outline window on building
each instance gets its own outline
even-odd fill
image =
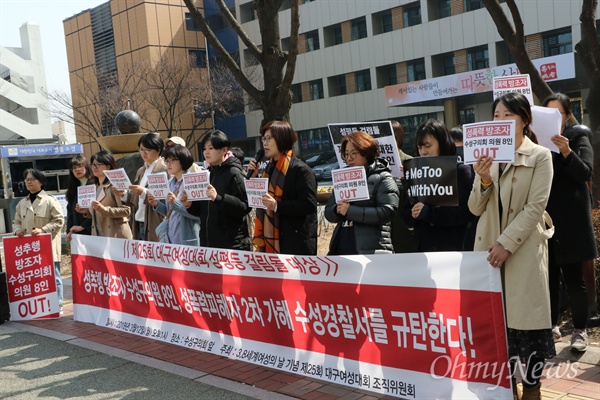
[[[309,32],[305,33],[306,41],[306,46],[307,52],[318,50],[320,49],[320,46],[318,30],[314,30]]]
[[[334,76],[328,78],[328,82],[329,96],[331,97],[348,94],[347,93],[346,78],[345,74]]]
[[[303,101],[302,96],[302,91],[301,84],[292,84],[291,86],[291,90],[293,97],[293,103],[299,103]]]
[[[451,0],[434,0],[437,1],[437,11],[436,9],[437,19],[439,19],[449,17],[451,16]]]
[[[290,43],[290,37],[286,37],[288,38],[282,38],[281,41],[281,47],[282,51],[289,51]]]
[[[454,53],[447,53],[449,54],[444,54],[442,57],[442,71],[444,76],[449,75],[455,74],[455,58]]]
[[[303,2],[304,4],[309,3],[314,1],[316,0],[304,0]]]
[[[422,80],[426,78],[425,70],[425,66],[424,59],[420,59],[408,62],[407,63],[407,73],[409,82],[415,81]]]
[[[359,92],[368,91],[372,89],[371,82],[370,70],[366,69],[368,70],[364,70],[356,72],[355,75],[356,91]]]
[[[283,0],[282,4],[279,9],[279,11],[281,11],[286,10],[291,8],[291,5],[290,0]],[[250,2],[253,3],[255,2]]]
[[[572,52],[572,34],[569,28],[566,30],[555,31],[548,33],[544,34],[542,39],[543,47],[544,57],[554,56],[555,55],[568,53]]]
[[[364,38],[368,37],[367,36],[366,18],[365,17],[361,17],[355,19],[351,21],[351,36],[352,40],[356,40]]]
[[[465,11],[473,11],[484,7],[483,2],[482,0],[464,0],[464,7]]]
[[[421,24],[422,23],[421,16],[421,10],[419,2],[415,2],[404,6],[403,9],[403,17],[404,27],[408,27]]]
[[[328,26],[323,29],[324,37],[325,47],[329,47],[343,43],[341,23],[332,25]]]
[[[249,2],[244,4],[240,5],[240,19],[242,23],[244,23],[252,21],[256,19],[256,16],[255,11],[253,6],[255,2]]]
[[[391,64],[389,65],[381,66],[376,69],[377,88],[382,88],[386,86],[394,85],[398,83],[397,75],[397,71],[396,64]]]
[[[474,107],[468,107],[470,108],[466,108],[459,111],[459,122],[461,125],[465,124],[474,123],[475,121],[475,111]]]
[[[372,18],[373,34],[376,35],[392,31],[393,29],[392,10],[388,9],[381,12],[372,14]]]
[[[200,27],[192,17],[191,13],[185,13],[185,20],[186,30],[191,31],[200,31]]]
[[[193,49],[189,49],[188,52],[189,59],[192,66],[192,67],[199,68],[206,68],[207,64],[206,63],[206,52],[205,50]]]
[[[515,62],[514,58],[508,47],[504,41],[499,41],[501,42],[496,42],[496,57],[497,65],[502,65],[511,64]]]
[[[484,69],[489,67],[489,58],[487,46],[482,46],[484,47],[479,47],[468,50],[467,56],[468,70],[475,70]]]
[[[317,79],[319,80],[314,80],[309,82],[310,99],[313,100],[321,99],[324,97],[323,84],[322,79]]]

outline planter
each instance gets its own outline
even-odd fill
[[[319,192],[321,193],[317,193],[317,200],[318,204],[325,205],[326,205],[331,195],[331,192]]]
[[[138,142],[141,137],[145,135],[145,133],[135,133],[131,134],[124,134],[100,137],[97,140],[101,147],[109,151],[114,154],[122,154],[133,153],[138,151]]]

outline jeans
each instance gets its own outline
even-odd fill
[[[139,224],[138,225],[138,239],[143,241],[144,239],[145,241],[145,223],[136,221],[135,223]]]
[[[61,263],[59,262],[54,262],[55,270],[56,287],[57,291],[58,297],[59,306],[62,306],[63,300],[63,285],[60,272],[61,268]]]

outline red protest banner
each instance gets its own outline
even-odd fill
[[[485,252],[409,254],[337,257],[277,255],[183,246],[76,235],[72,246],[74,320],[92,323],[194,349],[370,391],[406,398],[456,398],[507,399],[511,397],[506,338],[499,271],[488,266]]]
[[[20,237],[4,237],[3,242],[9,301],[10,302],[11,320],[15,321],[45,318],[59,318],[59,306],[56,286],[51,234],[44,234],[35,236],[27,235]]]

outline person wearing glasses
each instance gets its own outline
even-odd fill
[[[69,169],[69,175],[68,186],[66,194],[67,204],[67,231],[66,240],[70,241],[73,234],[77,234],[90,235],[91,231],[91,219],[85,217],[80,213],[76,212],[76,207],[78,196],[78,186],[93,185],[91,166],[85,156],[81,155],[77,155],[71,159]]]
[[[458,206],[436,206],[419,202],[409,206],[410,199],[405,200],[405,220],[409,225],[414,227],[414,236],[417,252],[458,251],[472,251],[476,218],[469,210],[468,201],[474,178],[472,167],[457,161],[457,184]],[[429,119],[417,128],[415,141],[419,157],[456,156],[456,146],[447,129],[442,122],[434,119]]]
[[[29,194],[18,203],[15,212],[15,217],[13,223],[14,235],[21,237],[26,234],[30,234],[34,236],[46,233],[50,233],[52,237],[53,256],[55,272],[55,276],[60,312],[62,315],[63,287],[60,271],[61,271],[61,233],[64,222],[62,207],[56,198],[46,193],[44,189],[47,179],[42,171],[35,169],[27,169],[24,173],[25,184]]]
[[[335,199],[335,193],[331,195],[325,208],[325,216],[328,221],[336,224],[330,243],[329,255],[373,254],[378,253],[393,253],[394,249],[391,237],[391,222],[398,207],[399,199],[398,188],[389,168],[386,160],[377,157],[379,153],[379,145],[373,137],[362,131],[356,131],[342,139],[340,151],[343,158],[349,167],[364,167],[366,171],[369,199],[351,202]]]
[[[268,193],[264,194],[262,198],[264,209],[260,208],[256,209],[255,225],[253,243],[260,252],[283,254],[316,255],[317,251],[317,186],[315,174],[305,163],[295,156],[293,149],[297,136],[291,125],[284,121],[275,120],[269,122],[261,128],[261,133],[265,157],[269,160],[266,168],[259,177],[269,178]],[[257,169],[257,160],[252,160],[248,167],[248,171]]]
[[[216,130],[203,137],[201,144],[210,175],[210,183],[207,189],[207,194],[211,201],[194,201],[189,210],[191,214],[199,216],[201,221],[200,244],[202,246],[250,251],[250,241],[246,216],[251,210],[248,204],[241,161],[230,150],[231,141],[224,132]]]
[[[588,184],[592,178],[594,155],[590,140],[592,133],[586,126],[572,124],[572,111],[569,97],[561,93],[553,93],[542,102],[545,107],[558,109],[562,116],[562,132],[552,137],[552,141],[558,148],[559,152],[551,152],[554,173],[550,195],[546,209],[554,221],[555,227],[555,234],[549,242],[549,275],[551,307],[554,339],[558,342],[563,338],[559,328],[560,316],[560,282],[561,272],[568,292],[574,329],[571,339],[571,348],[576,351],[586,351],[588,344],[586,328],[588,313],[588,299],[585,281],[583,277],[584,262],[594,259],[598,256],[592,221],[592,199]],[[587,289],[593,290],[593,286]]]
[[[132,239],[132,234],[128,219],[130,215],[131,211],[130,207],[122,203],[120,196],[116,195],[109,180],[105,175],[104,171],[118,168],[116,163],[111,153],[107,151],[101,151],[91,156],[91,165],[95,183],[97,196],[95,201],[93,201],[90,209],[83,209],[76,205],[76,211],[90,216],[92,220],[91,232],[93,236],[98,236],[129,239]]]
[[[149,174],[159,173],[167,170],[167,167],[161,155],[164,145],[163,139],[155,132],[149,132],[140,138],[138,142],[139,152],[144,163],[136,173],[134,181],[127,192],[126,203],[132,210],[131,226],[134,239],[158,242],[159,240],[156,234],[156,228],[165,218],[149,205],[147,197],[148,193],[147,182]],[[123,196],[124,191],[117,191],[118,195]]]
[[[171,136],[164,141],[164,149],[165,151],[176,145],[180,145],[186,147],[186,141],[184,138],[177,136]],[[197,172],[203,170],[204,168],[194,162],[190,167],[187,172]]]
[[[166,220],[163,224],[167,224],[167,228],[158,233],[160,242],[193,246],[199,246],[200,220],[198,217],[190,214],[186,208],[191,205],[185,201],[183,186],[183,174],[185,174],[193,163],[193,158],[190,152],[186,147],[179,145],[173,145],[164,154],[168,174],[172,177],[169,182],[169,192],[167,196],[166,202],[155,199],[149,192],[148,197],[148,201],[160,215],[165,216]]]

